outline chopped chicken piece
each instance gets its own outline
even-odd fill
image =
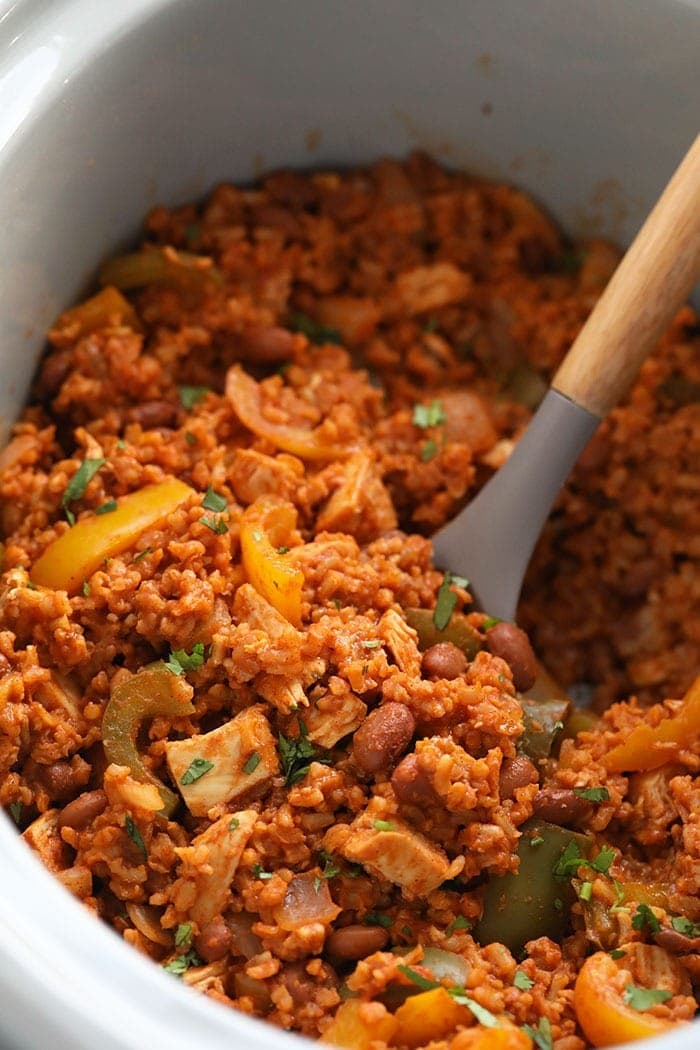
[[[346,681],[333,675],[328,684],[328,689],[320,696],[316,698],[310,708],[304,714],[304,719],[310,740],[324,748],[330,749],[341,739],[353,732],[360,726],[367,712],[367,707],[349,688]]]
[[[29,825],[21,836],[25,841],[39,856],[43,864],[54,874],[64,871],[70,866],[69,855],[69,848],[61,837],[57,822],[59,814],[59,809],[49,809],[42,814]]]
[[[350,457],[343,466],[345,474],[343,482],[333,494],[318,516],[316,524],[317,532],[327,531],[353,534],[362,543],[369,542],[397,526],[397,516],[390,496],[374,466],[372,454],[369,450],[363,450]]]
[[[303,636],[263,597],[250,584],[246,583],[238,588],[234,601],[234,613],[239,623],[247,623],[251,629],[264,631],[273,640],[277,642],[288,639],[291,645],[298,647]]]
[[[290,678],[280,675],[267,674],[263,672],[256,677],[254,684],[255,691],[283,714],[288,714],[303,706],[308,706],[308,700],[300,677]]]
[[[247,792],[256,785],[275,776],[279,769],[279,762],[274,739],[262,705],[255,705],[240,712],[235,718],[209,733],[166,743],[166,757],[171,774],[190,812],[195,816],[205,816],[214,805],[227,802]]]
[[[169,893],[177,911],[197,923],[200,929],[215,916],[223,911],[229,892],[231,883],[258,816],[255,810],[243,810],[233,814],[227,813],[194,839],[190,846],[174,848],[180,860],[178,876]]]
[[[381,818],[382,808],[374,798],[365,810],[349,825],[339,825],[329,830],[324,839],[324,847],[330,852],[338,852],[351,862],[359,863],[375,876],[386,879],[401,887],[404,896],[408,899],[425,897],[453,874],[453,866],[443,852],[402,821],[392,816],[390,820]]]
[[[412,676],[420,677],[421,668],[421,656],[418,646],[416,633],[396,610],[390,609],[384,614],[379,622],[378,631],[379,636],[385,643],[400,670]]]
[[[155,785],[144,783],[133,778],[128,767],[115,764],[110,764],[105,771],[104,778],[104,787],[111,805],[121,805],[128,811],[140,809],[151,812],[157,812],[163,809],[163,799]]]

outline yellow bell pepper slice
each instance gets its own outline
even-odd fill
[[[136,331],[141,331],[141,326],[131,305],[114,286],[108,286],[92,297],[62,313],[55,324],[51,334],[52,340],[58,341],[66,337],[76,339],[110,325],[125,325]]]
[[[700,677],[697,677],[685,695],[681,709],[673,716],[663,719],[654,727],[647,725],[638,725],[628,736],[624,742],[610,751],[602,760],[606,768],[612,772],[632,772],[653,770],[673,760],[678,752],[691,745],[700,733]]]
[[[349,1050],[370,1050],[371,1046],[377,1042],[392,1043],[397,1027],[396,1019],[377,1003],[368,1004],[359,999],[350,999],[340,1005],[333,1021],[323,1034],[322,1041]]]
[[[194,493],[190,487],[174,477],[162,482],[150,485],[117,501],[117,508],[110,513],[83,518],[52,542],[31,568],[30,577],[34,584],[56,590],[65,590],[70,594],[76,593],[84,581],[97,570],[106,558],[113,557],[126,551],[142,533],[167,517]]]
[[[109,762],[128,767],[134,779],[157,787],[162,799],[164,816],[170,817],[179,803],[179,797],[148,769],[137,749],[136,740],[142,722],[160,716],[175,718],[191,714],[195,709],[189,698],[190,689],[185,680],[171,673],[163,663],[156,663],[144,669],[128,680],[114,687],[103,715],[102,731],[104,750]]]
[[[299,628],[301,621],[301,601],[304,578],[301,570],[293,565],[282,550],[296,526],[297,512],[292,504],[272,496],[261,496],[243,512],[240,527],[240,537],[243,566],[250,582],[257,592],[294,626]]]
[[[470,1024],[472,1016],[469,1010],[464,1006],[459,1004],[450,996],[445,988],[439,987],[409,997],[394,1015],[398,1025],[396,1043],[410,1047],[420,1047],[434,1040],[440,1040],[453,1031],[457,1026]]]
[[[605,952],[597,952],[585,961],[579,973],[574,989],[574,1008],[580,1026],[594,1047],[605,1047],[652,1037],[675,1027],[674,1023],[636,1009],[626,1004],[623,998],[625,980],[620,971],[618,964]],[[620,965],[624,966],[625,958],[621,958]]]
[[[276,447],[306,460],[314,461],[346,458],[355,448],[348,446],[328,443],[318,429],[311,430],[296,426],[275,423],[265,417],[261,411],[259,387],[257,383],[237,365],[228,370],[226,381],[226,394],[242,423],[257,436],[267,439]]]

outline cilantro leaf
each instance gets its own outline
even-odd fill
[[[541,1016],[537,1028],[527,1025],[522,1026],[523,1031],[531,1038],[539,1050],[552,1050],[553,1042],[552,1044],[551,1024],[548,1018]]]
[[[457,930],[461,929],[468,930],[472,928],[472,922],[468,919],[461,915],[458,915],[448,926],[445,931],[445,935],[448,937]]]
[[[327,343],[333,343],[337,345],[342,345],[342,337],[338,330],[320,323],[301,312],[294,312],[291,316],[291,327],[293,331],[301,332],[313,343],[320,345]]]
[[[175,945],[178,947],[189,946],[192,935],[192,923],[184,923],[177,926],[175,937]]]
[[[632,928],[640,932],[647,931],[652,934],[660,932],[661,926],[659,921],[650,907],[645,903],[639,903],[632,919]]]
[[[412,420],[413,424],[421,429],[425,429],[435,426],[445,424],[446,418],[442,404],[439,399],[434,399],[432,403],[428,406],[420,404],[416,404],[413,409]]]
[[[210,515],[205,515],[199,519],[199,522],[204,525],[217,535],[224,535],[228,530],[228,526],[222,517],[209,514]]]
[[[466,1006],[474,1016],[479,1024],[488,1028],[496,1028],[500,1027],[499,1021],[490,1011],[468,995],[462,986],[455,986],[447,989],[448,993],[454,1000],[457,1004]]]
[[[19,801],[15,801],[10,803],[8,808],[11,816],[15,824],[19,825],[21,819],[22,809],[22,803]]]
[[[569,878],[576,875],[580,866],[587,862],[585,858],[583,857],[575,840],[572,839],[566,846],[554,867],[553,874],[559,878]]]
[[[184,408],[189,411],[193,408],[196,403],[210,391],[210,387],[200,386],[191,386],[185,385],[178,388],[181,402]]]
[[[228,505],[226,498],[215,492],[210,484],[204,496],[201,504],[203,508],[216,513],[220,513],[226,510]]]
[[[125,830],[135,845],[140,851],[145,859],[147,856],[147,850],[143,839],[139,829],[135,824],[130,814],[127,814],[125,818]]]
[[[87,486],[94,476],[106,462],[105,458],[85,459],[67,485],[62,498],[61,505],[64,511],[66,518],[71,526],[75,523],[75,516],[69,508],[68,504],[79,499],[83,496]]]
[[[586,788],[574,788],[573,790],[575,795],[589,802],[597,804],[608,801],[610,797],[608,789],[604,787],[590,787]]]
[[[465,587],[469,584],[465,578],[451,574],[449,571],[445,571],[437,596],[436,604],[433,614],[433,623],[438,630],[443,631],[449,622],[457,602],[457,596],[451,589],[451,584],[461,587]]]
[[[673,997],[670,991],[659,989],[648,989],[631,984],[626,986],[623,996],[624,1002],[637,1011],[644,1011],[648,1010],[657,1004],[665,1002]]]
[[[190,949],[187,953],[178,957],[163,965],[163,969],[177,977],[181,977],[187,970],[194,966],[198,966],[202,965],[202,961],[194,950]]]
[[[183,675],[188,671],[193,671],[198,670],[203,666],[205,659],[205,648],[204,643],[199,642],[194,645],[191,654],[183,649],[172,651],[165,665],[172,674],[179,676]]]
[[[608,874],[611,864],[615,857],[615,850],[611,847],[603,846],[595,859],[590,862],[590,866],[595,870],[603,874]]]
[[[685,917],[681,916],[676,916],[671,919],[671,925],[675,931],[692,938],[700,936],[700,923],[696,923]]]
[[[332,854],[323,849],[319,851],[320,858],[323,860],[324,864],[321,877],[325,879],[330,879],[335,877],[340,874],[341,870]]]
[[[139,562],[149,554],[153,553],[153,548],[147,547],[137,554],[133,559],[133,563],[135,564]]]
[[[273,874],[264,870],[260,864],[261,863],[255,863],[252,869],[254,876],[258,879],[262,881],[266,881],[273,878]]]
[[[298,722],[299,730],[299,737],[288,737],[280,733],[278,739],[278,750],[283,773],[288,786],[295,784],[304,778],[309,771],[312,760],[325,761],[317,757],[314,745],[308,738],[308,731],[306,726],[299,718]]]
[[[399,963],[397,970],[407,977],[410,982],[423,991],[429,991],[441,986],[440,982],[427,978],[412,968]]]
[[[618,948],[619,949],[614,949],[609,952],[611,959],[616,960],[625,957],[627,953],[623,950]]]
[[[493,627],[502,622],[500,618],[493,616],[488,616],[481,626],[481,630],[485,632],[489,630]]]
[[[214,767],[214,763],[200,757],[195,757],[185,772],[180,779],[180,784],[186,786],[196,782]]]
[[[256,750],[250,754],[243,767],[244,772],[248,775],[253,773],[260,763],[261,759],[261,755]]]
[[[377,830],[387,832],[394,831],[396,830],[396,826],[393,822],[379,819],[373,821],[373,827]]]
[[[533,987],[534,982],[524,971],[516,970],[513,981],[513,985],[520,990],[527,990]]]

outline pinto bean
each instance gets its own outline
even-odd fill
[[[517,755],[513,758],[504,760],[501,766],[499,782],[500,799],[512,799],[516,790],[529,784],[537,783],[539,779],[537,770],[533,763],[524,755]]]
[[[194,946],[197,953],[207,964],[224,958],[228,953],[232,938],[231,932],[223,918],[219,915],[206,923],[194,941]]]
[[[399,802],[417,806],[423,806],[435,803],[437,798],[429,777],[419,765],[416,754],[412,753],[406,756],[395,769],[391,779],[391,783],[395,794]]]
[[[262,363],[274,363],[287,360],[293,355],[295,343],[295,335],[287,329],[277,326],[252,326],[247,328],[241,333],[242,355],[247,360],[251,360]]]
[[[525,632],[514,624],[503,621],[490,628],[486,633],[486,642],[489,650],[492,654],[501,658],[510,666],[514,684],[517,690],[523,692],[529,689],[534,683],[537,676],[537,661],[528,637]]]
[[[410,710],[401,703],[390,702],[377,708],[369,714],[355,733],[353,741],[353,753],[355,761],[362,770],[369,773],[375,773],[388,769],[407,748],[415,730],[415,720]]]
[[[561,826],[569,826],[576,825],[589,809],[589,803],[584,799],[576,795],[572,789],[555,787],[547,787],[539,791],[535,797],[533,805],[533,817]]]
[[[422,670],[425,677],[429,678],[453,680],[462,675],[468,666],[468,662],[464,652],[451,642],[439,642],[426,650],[422,658]]]
[[[53,801],[64,801],[74,794],[80,785],[80,777],[67,761],[58,761],[46,766],[38,766],[38,776]]]
[[[82,830],[89,826],[96,817],[100,815],[107,807],[107,796],[103,790],[100,789],[84,793],[64,807],[58,817],[57,823],[59,828],[67,827],[76,830]]]
[[[311,975],[306,972],[305,964],[301,962],[296,962],[285,967],[282,976],[282,980],[289,993],[297,1006],[303,1006],[315,1001],[319,983]],[[318,975],[322,987],[335,987],[338,983],[338,979],[334,970],[327,964],[323,963]]]
[[[175,403],[164,400],[152,400],[131,407],[124,414],[124,420],[128,423],[138,423],[143,429],[150,429],[160,427],[171,427],[177,423],[180,412],[179,408]]]
[[[389,940],[387,931],[382,927],[353,924],[334,931],[326,940],[326,949],[331,956],[344,961],[356,961],[384,948]]]

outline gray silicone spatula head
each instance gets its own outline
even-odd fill
[[[700,139],[699,135],[676,171],[619,266],[555,376],[551,388],[511,456],[480,494],[433,538],[436,564],[467,578],[480,608],[503,619],[513,619],[526,568],[542,527],[560,489],[601,418],[628,392],[643,362],[694,285],[700,271]]]

